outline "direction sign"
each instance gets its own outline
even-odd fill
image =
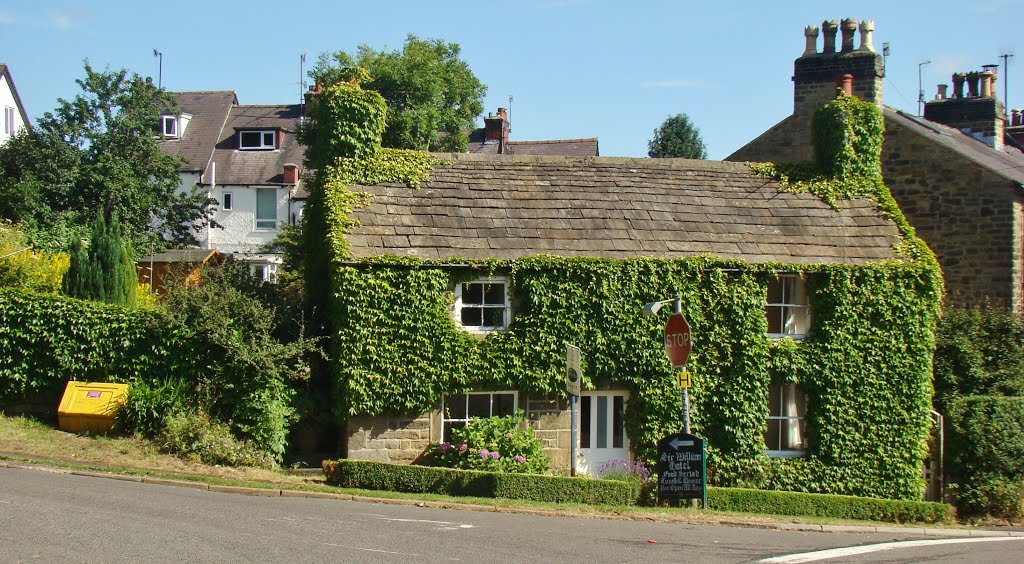
[[[682,314],[676,313],[670,316],[666,324],[664,335],[665,350],[673,366],[677,368],[684,368],[687,362],[691,349],[690,328],[688,323]]]
[[[566,389],[569,394],[576,396],[581,395],[581,383],[582,377],[581,366],[581,350],[576,346],[568,344],[566,354],[567,360]]]
[[[686,499],[701,499],[706,509],[706,454],[704,440],[692,434],[676,433],[662,438],[658,443],[658,457],[656,467],[658,475],[658,495],[659,501]]]

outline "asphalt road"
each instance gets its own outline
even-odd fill
[[[538,561],[551,562],[749,562],[797,553],[925,538],[933,544],[917,547],[902,545],[884,550],[832,558],[827,562],[1024,562],[1024,539],[951,539],[979,543],[935,544],[936,537],[872,533],[844,534],[650,522],[571,518],[429,508],[324,499],[257,497],[58,473],[37,469],[0,467],[0,561],[5,562],[482,562]]]

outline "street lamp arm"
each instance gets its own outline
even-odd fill
[[[681,295],[677,294],[674,298],[667,299],[659,301],[652,302],[644,305],[643,311],[645,315],[652,316],[658,313],[663,306],[671,303],[674,307],[674,313],[681,313]]]

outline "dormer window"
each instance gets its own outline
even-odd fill
[[[239,150],[271,150],[276,148],[276,131],[272,130],[244,130],[239,132]]]
[[[178,116],[166,115],[162,117],[162,136],[170,138],[179,138],[178,125]]]
[[[192,116],[188,114],[173,115],[167,114],[161,116],[160,128],[161,137],[175,139],[181,138]]]

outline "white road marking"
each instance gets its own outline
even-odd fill
[[[417,554],[383,550],[379,549],[375,549],[346,545],[330,543],[321,543],[326,546],[337,547],[355,550],[398,555],[413,556],[420,556]]]
[[[439,530],[453,530],[474,528],[474,526],[470,524],[439,521],[398,518],[391,518],[380,516],[379,519],[387,521],[400,522],[427,523],[425,524],[443,525],[437,529]]]
[[[890,550],[940,545],[985,542],[1016,541],[1024,540],[1024,537],[983,537],[981,538],[956,538],[892,542],[832,549],[787,555],[764,559],[759,562],[768,563],[804,563],[843,557],[855,556]]]

